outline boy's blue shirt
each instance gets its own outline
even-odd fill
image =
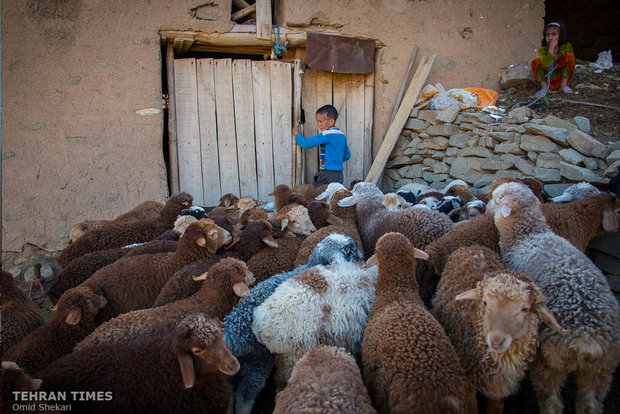
[[[322,169],[337,171],[342,171],[343,167],[343,162],[351,158],[351,154],[347,144],[346,137],[337,127],[333,127],[310,138],[306,138],[298,132],[294,138],[302,148],[307,149],[320,145],[324,146],[325,150],[324,156],[321,154]]]

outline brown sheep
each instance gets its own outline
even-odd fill
[[[6,271],[2,270],[2,277],[0,287],[2,310],[2,348],[5,352],[27,335],[32,331],[45,323],[41,310],[15,283],[13,275]]]
[[[213,256],[218,249],[231,241],[231,236],[227,231],[216,225],[209,219],[203,219],[191,224],[179,240],[177,250],[169,253],[161,253],[123,258],[99,270],[81,285],[91,288],[94,292],[103,296],[108,300],[108,305],[100,313],[97,318],[98,322],[102,322],[120,314],[134,310],[151,307],[161,289],[173,274],[187,264],[206,257]]]
[[[101,308],[105,307],[106,303],[105,299],[97,295],[89,288],[80,286],[70,289],[63,294],[55,307],[54,317],[52,321],[37,328],[19,342],[3,355],[3,359],[15,362],[28,373],[33,374],[44,368],[58,358],[71,352],[76,343],[84,338],[95,329],[95,317]]]
[[[278,247],[278,243],[273,237],[271,224],[264,220],[250,221],[247,226],[241,232],[241,236],[236,245],[234,250],[222,252],[210,257],[196,261],[185,266],[174,274],[163,287],[154,302],[152,306],[159,306],[179,300],[190,296],[200,289],[201,283],[196,281],[191,277],[196,276],[208,271],[210,267],[223,258],[228,257],[233,257],[245,261],[268,246]]]
[[[355,360],[351,354],[342,348],[321,345],[313,348],[309,351],[298,361],[293,370],[287,386],[284,390],[277,394],[273,414],[291,414],[314,411],[326,414],[366,414],[377,413],[372,406],[368,393],[362,381],[360,371]]]
[[[42,379],[41,391],[63,391],[70,395],[72,391],[106,392],[101,399],[76,398],[71,400],[72,411],[83,413],[172,413],[224,413],[228,407],[230,394],[227,377],[235,375],[239,369],[239,364],[222,338],[222,322],[203,314],[194,314],[185,318],[170,332],[164,335],[139,339],[135,341],[110,344],[102,344],[71,353],[57,360],[36,376]]]
[[[110,223],[118,223],[145,219],[157,216],[163,207],[163,204],[155,201],[144,201],[135,206],[134,208],[118,216],[111,220],[87,220],[73,225],[70,231],[69,243],[73,242],[79,238],[86,231],[101,227]]]
[[[551,312],[545,304],[546,299],[530,278],[521,273],[505,269],[498,253],[481,246],[462,247],[450,255],[433,301],[433,314],[444,328],[458,354],[470,383],[483,395],[487,397],[487,413],[502,414],[504,398],[516,393],[536,353],[538,346],[538,318],[552,327],[561,330]]]
[[[102,343],[124,342],[148,336],[162,335],[170,331],[185,317],[194,313],[205,313],[214,318],[223,319],[241,297],[250,295],[249,287],[253,284],[254,278],[243,261],[231,258],[224,258],[214,265],[205,273],[193,279],[203,284],[193,296],[161,306],[129,312],[118,316],[100,326],[74,348],[77,350]]]
[[[442,327],[432,316],[420,298],[415,273],[415,257],[422,258],[426,256],[422,251],[415,249],[409,240],[400,233],[386,233],[377,242],[375,255],[379,265],[375,301],[371,310],[362,345],[363,376],[371,397],[380,413],[398,412],[403,413],[458,413],[475,412],[475,394],[466,383],[466,378],[457,355]]]
[[[57,259],[59,265],[63,268],[67,266],[70,261],[82,255],[93,251],[125,246],[129,244],[150,241],[165,231],[172,228],[178,215],[182,210],[191,206],[193,199],[191,195],[184,192],[173,194],[157,216],[148,219],[119,223],[112,223],[89,231],[63,249]]]
[[[554,233],[568,240],[583,253],[591,239],[613,229],[609,224],[611,219],[620,215],[620,200],[615,200],[612,194],[602,193],[585,199],[561,204],[542,204],[541,207],[548,224]],[[478,244],[499,252],[499,235],[493,221],[493,214],[488,212],[469,221],[459,223],[454,229],[427,246],[425,250],[430,256],[428,263],[434,275],[440,276],[449,255],[458,248]]]

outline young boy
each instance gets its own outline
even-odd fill
[[[298,143],[302,148],[307,149],[319,145],[320,161],[320,170],[314,177],[312,185],[316,187],[333,182],[343,183],[343,162],[351,158],[350,151],[347,144],[346,137],[335,125],[338,115],[336,108],[331,105],[325,105],[318,109],[315,116],[321,133],[310,138],[306,138],[298,132],[297,125],[293,128],[292,133]]]

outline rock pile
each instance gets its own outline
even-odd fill
[[[596,185],[607,184],[609,178],[615,174],[620,163],[620,149],[601,143],[588,134],[590,128],[588,118],[576,116],[572,123],[551,115],[540,119],[526,107],[521,107],[509,112],[507,116],[492,116],[487,112],[460,111],[458,107],[449,107],[441,111],[413,109],[386,166],[382,189],[392,191],[412,182],[424,183],[440,189],[453,179],[462,179],[472,186],[474,192],[486,192],[488,185],[498,178],[506,176],[517,178],[532,177],[543,182],[545,190],[550,196],[558,195],[567,187],[576,182],[587,181]]]

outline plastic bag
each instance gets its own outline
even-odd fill
[[[461,109],[474,108],[477,106],[477,95],[473,93],[467,91],[463,89],[455,88],[456,89],[451,89],[445,92],[447,95],[457,100],[461,103]]]
[[[498,93],[493,90],[482,88],[462,88],[466,91],[471,92],[477,95],[477,107],[482,108],[493,105],[495,105],[498,98]]]
[[[593,72],[597,73],[601,73],[604,69],[608,69],[613,67],[613,64],[611,50],[606,50],[608,51],[603,51],[599,53],[597,61],[591,65],[599,68]]]
[[[441,92],[435,94],[428,102],[426,106],[427,109],[436,110],[442,110],[447,108],[451,106],[455,106],[461,108],[460,102],[456,99],[450,96],[445,92]]]

